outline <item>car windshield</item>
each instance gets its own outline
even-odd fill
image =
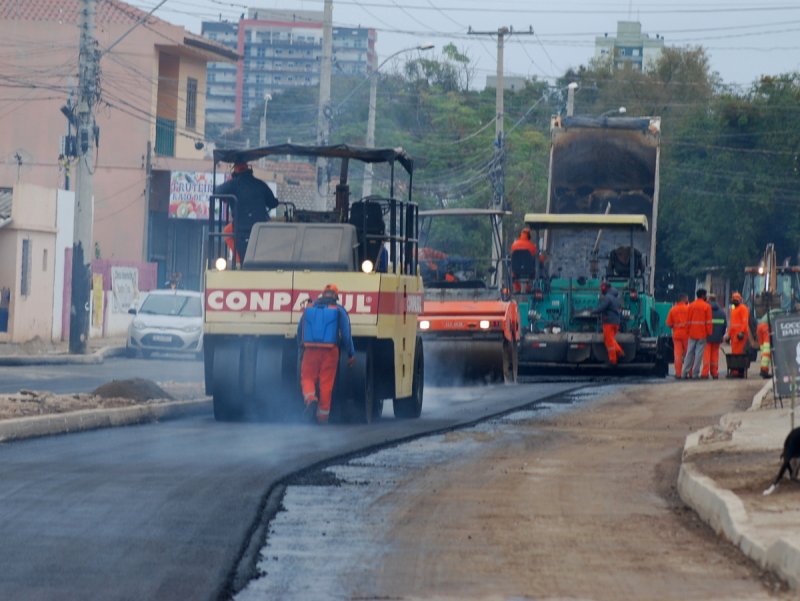
[[[202,311],[201,299],[198,297],[176,294],[174,295],[150,295],[146,298],[139,311],[140,313],[162,315],[189,317],[202,317]]]

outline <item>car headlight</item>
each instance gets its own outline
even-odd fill
[[[426,320],[421,320],[419,323],[419,329],[422,330],[428,330],[430,327],[430,321]]]
[[[135,321],[134,319],[133,324],[134,329],[141,330],[145,329],[147,326],[144,322],[136,320]]]
[[[183,332],[191,333],[200,331],[202,329],[202,325],[192,325],[188,326],[184,326],[182,329]]]
[[[488,320],[480,320],[479,325],[480,328],[483,329],[489,329],[490,325],[490,321]]]

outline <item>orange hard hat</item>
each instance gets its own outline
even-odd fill
[[[520,237],[523,237],[529,239],[531,238],[531,233],[530,228],[526,227],[522,229],[520,233]]]
[[[736,292],[734,292],[731,297],[732,302],[733,301],[737,301],[742,302],[743,300],[742,296],[740,293]]]
[[[600,286],[600,288],[601,292],[605,293],[610,287],[610,286],[608,282],[602,282]]]
[[[323,295],[325,295],[329,293],[333,293],[333,294],[337,299],[338,297],[339,291],[338,287],[334,284],[329,284],[327,285],[326,285],[323,291]]]

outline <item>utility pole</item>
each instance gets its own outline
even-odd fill
[[[496,131],[492,164],[490,171],[490,178],[493,190],[493,196],[492,207],[499,210],[507,210],[504,192],[505,141],[504,136],[504,39],[514,34],[533,35],[533,30],[530,26],[528,31],[514,32],[513,27],[499,27],[496,31],[475,31],[470,27],[467,35],[488,35],[497,37],[496,97]],[[502,219],[497,219],[499,242],[504,245]],[[493,257],[495,266],[500,259],[500,255]],[[499,249],[501,255],[503,249]]]
[[[329,145],[330,127],[330,119],[333,111],[330,104],[331,94],[332,49],[332,15],[333,11],[332,0],[325,0],[324,8],[322,50],[320,72],[320,83],[317,130],[317,145]],[[318,158],[316,164],[317,190],[317,210],[327,210],[327,158]]]
[[[96,0],[82,0],[80,31],[79,70],[79,88],[77,108],[77,137],[76,200],[74,216],[74,235],[72,259],[72,289],[71,293],[69,350],[74,354],[86,354],[90,322],[90,297],[92,277],[91,266],[91,254],[93,214],[93,160],[97,134],[93,109],[98,99],[98,52],[95,33]]]

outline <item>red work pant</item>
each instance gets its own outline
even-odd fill
[[[685,358],[688,345],[688,334],[685,336],[673,336],[674,356],[674,366],[676,378],[680,378],[682,373],[684,357]]]
[[[701,377],[706,378],[710,375],[714,378],[718,378],[719,374],[719,361],[720,343],[708,342],[707,340],[704,350],[702,371],[701,372]]]
[[[339,357],[339,349],[335,346],[329,347],[306,347],[303,351],[301,366],[301,386],[305,404],[317,400],[316,386],[319,381],[319,402],[317,414],[318,421],[323,422],[327,421],[330,413],[333,388],[335,381]]]
[[[738,335],[733,335],[730,340],[732,354],[744,354],[747,341],[747,336],[746,333],[742,340],[738,340]]]
[[[604,344],[607,350],[609,362],[613,365],[617,365],[618,358],[624,355],[623,350],[616,340],[615,337],[619,329],[619,325],[613,324],[603,324],[603,330]]]

